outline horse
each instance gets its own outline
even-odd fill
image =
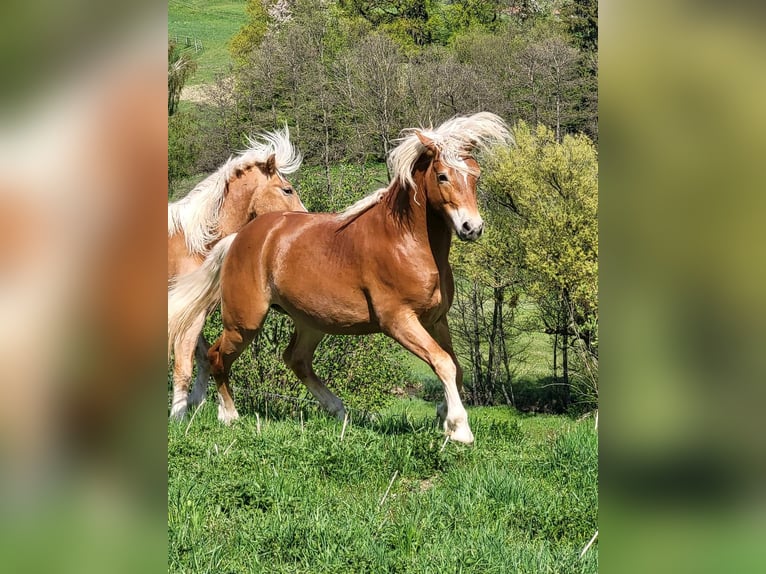
[[[285,174],[294,173],[301,166],[302,156],[289,140],[289,128],[248,138],[249,147],[238,155],[231,157],[216,171],[200,183],[182,199],[168,205],[168,275],[169,287],[181,277],[199,268],[212,248],[224,238],[230,237],[251,220],[266,213],[277,211],[307,211]],[[207,357],[208,345],[201,333],[209,309],[198,309],[195,315],[169,346],[173,348],[175,359],[173,374],[173,398],[170,416],[174,418],[183,418],[188,406],[201,403],[205,398],[210,369]],[[188,394],[196,348],[198,370],[192,393]]]
[[[315,350],[325,334],[368,334],[382,331],[429,365],[443,384],[445,399],[436,409],[448,439],[472,445],[474,439],[461,398],[462,371],[453,348],[447,318],[454,294],[454,281],[448,258],[454,231],[461,240],[473,241],[481,237],[484,223],[477,207],[476,185],[481,172],[472,151],[511,138],[503,119],[483,111],[470,116],[458,116],[432,129],[414,128],[406,130],[388,157],[393,177],[387,188],[378,190],[338,214],[268,213],[245,225],[234,239],[218,245],[198,271],[179,280],[176,307],[170,310],[169,338],[184,330],[201,311],[221,300],[224,331],[207,353],[219,394],[218,419],[227,424],[239,417],[232,398],[229,377],[232,364],[259,331],[271,307],[292,317],[295,330],[282,358],[326,410],[341,419],[346,416],[343,403],[314,372],[312,364]]]

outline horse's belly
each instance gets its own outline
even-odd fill
[[[380,330],[378,323],[371,314],[364,296],[347,297],[339,297],[337,293],[332,294],[311,292],[278,297],[278,303],[295,321],[326,333],[333,334],[367,334],[376,332]]]

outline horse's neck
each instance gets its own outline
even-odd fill
[[[417,188],[403,187],[396,189],[397,199],[390,207],[394,206],[394,210],[399,210],[398,218],[405,229],[417,239],[417,244],[429,249],[439,269],[445,269],[449,267],[448,258],[451,244],[452,232],[442,215],[429,205],[424,180],[424,172],[416,172],[414,176]]]
[[[427,205],[426,212],[426,220],[429,243],[436,262],[439,268],[446,268],[450,265],[448,260],[452,237],[452,231],[442,215]]]
[[[248,208],[251,197],[244,197],[245,194],[239,193],[231,193],[232,190],[227,194],[221,207],[218,220],[218,230],[220,239],[238,231],[248,221]]]

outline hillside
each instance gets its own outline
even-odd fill
[[[199,67],[189,82],[192,85],[208,83],[214,80],[216,74],[225,73],[230,62],[231,62],[227,46],[230,39],[239,29],[246,20],[245,10],[246,0],[225,0],[217,1],[195,0],[168,0],[168,35],[171,40],[176,39],[183,45],[189,37],[191,43],[190,50],[194,51],[194,39],[202,42],[202,50],[194,55]]]

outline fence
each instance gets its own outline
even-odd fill
[[[195,53],[201,52],[204,48],[202,40],[197,38],[196,36],[179,36],[177,33],[174,37],[175,45],[182,45],[188,48],[194,48]]]

